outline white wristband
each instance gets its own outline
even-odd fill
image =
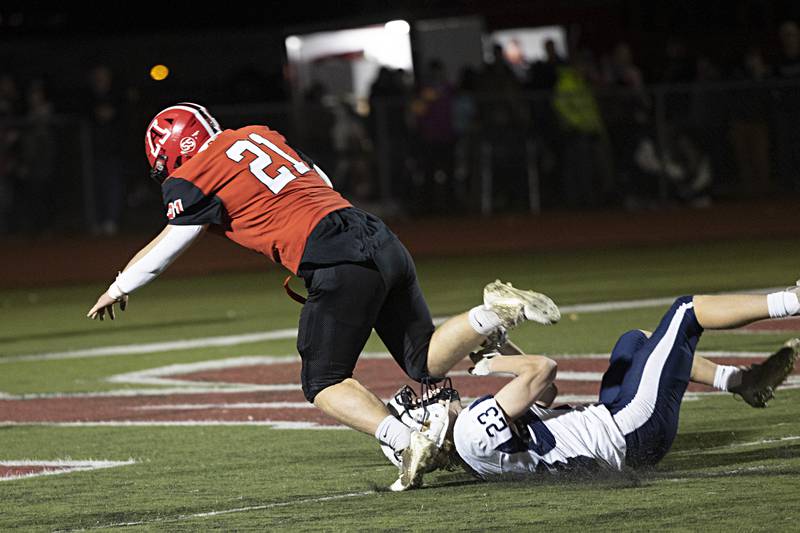
[[[489,367],[490,362],[491,358],[485,357],[479,361],[475,364],[474,368],[470,369],[470,374],[478,376],[487,376],[492,373]]]
[[[110,297],[116,300],[122,299],[126,294],[120,289],[118,285],[114,282],[108,287],[107,293]]]

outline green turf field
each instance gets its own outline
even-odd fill
[[[41,424],[0,426],[0,460],[135,460],[135,464],[100,470],[0,481],[0,529],[63,530],[119,527],[132,530],[478,530],[515,528],[525,530],[747,530],[797,531],[800,511],[796,496],[800,490],[800,389],[782,391],[766,410],[754,410],[726,395],[684,402],[680,434],[669,457],[655,471],[596,479],[543,479],[522,483],[476,483],[465,474],[439,473],[426,477],[426,488],[397,495],[384,490],[397,476],[371,438],[348,430],[290,430],[248,425],[181,427],[55,427]],[[97,323],[83,317],[105,285],[0,291],[0,392],[11,395],[116,391],[141,385],[107,382],[108,376],[168,365],[248,355],[293,355],[293,338],[114,356],[22,359],[18,356],[264,332],[295,327],[299,306],[287,298],[279,285],[284,273],[272,269],[265,272],[180,279],[166,276],[132,296],[128,311],[114,322]],[[418,260],[419,277],[434,316],[450,315],[478,304],[483,284],[499,277],[549,293],[561,306],[789,285],[800,275],[794,241],[764,240],[660,247]],[[562,323],[551,328],[523,327],[513,337],[527,351],[553,354],[607,353],[620,333],[633,327],[653,328],[666,306],[597,313],[566,313]],[[751,335],[712,333],[702,339],[700,349],[771,352],[787,338],[787,334],[763,333]],[[0,399],[0,421],[12,415]],[[371,338],[367,350],[382,350],[380,342]]]

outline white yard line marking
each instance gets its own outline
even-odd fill
[[[712,450],[718,449],[733,448],[754,446],[758,446],[766,444],[771,444],[775,443],[791,441],[800,440],[800,436],[791,435],[786,437],[774,438],[767,438],[756,441],[745,442],[741,443],[736,443],[725,446],[720,447],[711,449]],[[710,451],[708,449],[704,451]]]
[[[231,426],[262,426],[280,430],[327,430],[334,429],[339,430],[350,429],[345,426],[319,424],[311,422],[279,421],[267,420],[233,420],[229,421],[215,420],[152,421],[137,420],[133,421],[96,421],[74,422],[38,422],[34,421],[28,422],[6,421],[0,420],[0,427],[32,426],[41,427],[182,427]]]
[[[39,476],[64,474],[73,472],[95,470],[135,464],[136,460],[130,459],[126,461],[86,460],[82,461],[78,460],[61,460],[49,461],[27,460],[0,460],[0,467],[43,467],[41,468],[51,469],[5,477],[0,476],[0,482]]]
[[[262,426],[280,430],[310,430],[349,429],[340,425],[328,425],[311,422],[278,421],[268,420],[178,420],[174,421],[152,420],[130,420],[50,422],[40,422],[34,421],[24,422],[0,420],[0,427],[9,426],[80,427],[168,427],[227,426]],[[299,402],[277,402],[261,404],[254,403],[214,404],[185,404],[146,406],[134,408],[142,410],[158,410],[227,409],[282,408],[292,408],[301,409],[303,404]],[[580,404],[597,402],[597,395],[584,395],[562,394],[556,398],[556,404]],[[695,401],[706,397],[730,395],[726,392],[713,391],[709,392],[686,392],[683,401]],[[785,390],[800,388],[800,376],[791,376],[788,382],[780,388]],[[789,437],[772,441],[766,440],[740,444],[742,446],[748,446],[788,440],[800,439],[800,437]],[[310,404],[305,404],[310,410],[315,407]],[[463,398],[466,404],[471,398]],[[694,449],[690,453],[697,453]],[[681,454],[687,452],[675,452]]]
[[[300,362],[299,356],[292,355],[276,356],[257,356],[253,355],[181,364],[174,364],[110,376],[107,381],[117,383],[151,385],[184,385],[188,387],[214,387],[218,389],[253,390],[273,390],[265,387],[287,387],[279,390],[288,390],[299,385],[290,384],[274,385],[264,385],[224,382],[203,382],[175,379],[167,376],[181,375],[214,370],[222,370],[249,366],[272,365]],[[697,351],[697,353],[706,357],[735,357],[739,358],[760,357],[768,355],[764,352]],[[603,373],[584,373],[563,371],[558,375],[563,379],[588,380],[599,380]],[[557,359],[608,359],[609,354],[554,354],[550,356]],[[388,360],[392,356],[387,352],[365,352],[360,355],[361,360],[367,359]],[[469,375],[464,371],[456,371],[451,375]],[[574,378],[563,377],[567,375],[574,376]]]
[[[291,328],[272,331],[234,335],[209,337],[186,340],[181,340],[151,343],[122,345],[37,354],[19,355],[0,358],[0,364],[5,363],[32,361],[42,361],[97,357],[130,355],[194,349],[198,348],[231,346],[264,341],[294,339],[297,335],[297,329]]]
[[[375,491],[363,491],[350,493],[310,498],[291,500],[260,505],[235,508],[181,515],[174,517],[166,517],[147,520],[112,523],[89,528],[66,530],[58,530],[64,532],[68,531],[72,532],[119,527],[124,527],[165,523],[172,523],[196,519],[200,519],[222,515],[256,511],[299,505],[322,503],[326,502],[367,496],[377,494]]]
[[[301,391],[300,384],[256,385],[234,384],[227,384],[223,387],[211,386],[206,386],[201,382],[184,381],[188,385],[184,387],[116,389],[104,391],[67,393],[61,392],[12,394],[0,392],[0,400],[25,400],[59,398],[81,398],[126,397],[181,395],[227,393],[240,393],[269,391],[273,392],[294,391]]]
[[[567,371],[559,371],[557,377],[558,380],[565,381],[583,381],[598,382],[602,379],[603,373],[601,372],[589,372]],[[451,371],[446,374],[450,377],[464,377],[475,378],[467,370],[459,370],[457,371]],[[496,376],[502,376],[513,377],[513,374],[497,373]]]
[[[796,327],[788,327],[784,329],[744,329],[746,328],[730,330],[715,330],[707,331],[706,334],[719,335],[727,335],[751,336],[768,335],[777,335],[796,336],[800,328]],[[786,320],[784,319],[771,319],[774,320]]]
[[[569,404],[594,403],[598,401],[598,394],[590,395],[559,394],[555,401],[555,405],[564,403]],[[731,393],[720,391],[709,391],[707,392],[687,392],[684,394],[683,401],[695,401],[703,398],[717,396],[727,396]],[[784,390],[800,388],[800,376],[791,376],[785,384],[780,387],[780,390]]]
[[[771,354],[771,352],[759,351],[738,351],[716,350],[697,350],[695,354],[708,358],[761,358]],[[586,353],[584,354],[546,354],[550,357],[556,359],[592,359],[609,360],[610,353]]]
[[[292,363],[300,363],[299,355],[266,356],[262,355],[255,355],[180,364],[174,364],[114,375],[106,379],[113,383],[149,385],[195,386],[242,390],[243,389],[272,390],[264,389],[265,385],[225,382],[206,382],[176,379],[170,376],[182,375],[200,372],[234,368]],[[267,385],[265,387],[290,387],[295,385],[283,384]],[[366,353],[361,356],[367,358],[373,357]],[[288,390],[286,389],[273,389],[277,390]]]
[[[131,407],[130,409],[142,411],[181,410],[188,410],[231,409],[235,410],[240,409],[317,409],[313,404],[306,402],[237,402],[235,403],[228,403],[168,404],[148,405]]]
[[[43,460],[32,460],[0,460],[0,466],[16,467],[35,466],[65,468],[106,468],[125,465],[135,464],[136,460],[130,459],[123,461],[93,460],[53,460],[49,461]]]
[[[754,441],[732,443],[724,445],[700,449],[695,449],[683,450],[671,453],[670,455],[696,455],[699,453],[713,453],[719,451],[746,447],[759,446],[767,444],[772,444],[800,440],[800,436],[794,435],[775,438],[767,438]]]
[[[589,313],[615,311],[656,307],[661,306],[666,306],[672,304],[676,297],[664,297],[660,298],[655,298],[606,302],[587,303],[563,306],[559,306],[562,313]]]
[[[663,481],[680,483],[685,482],[697,481],[698,479],[731,476],[740,474],[746,472],[754,472],[763,471],[768,472],[771,468],[762,464],[761,466],[748,467],[725,471],[717,472],[708,472],[704,473],[700,476],[695,476],[672,478],[664,478]]]
[[[643,299],[603,302],[578,304],[563,306],[559,306],[562,313],[589,313],[636,309],[671,305],[677,296]],[[785,287],[769,287],[771,288],[744,289],[735,293],[760,294],[765,294],[780,290],[785,290]]]
[[[107,381],[114,383],[149,385],[163,385],[207,388],[212,387],[217,391],[223,390],[234,391],[274,391],[299,390],[301,385],[293,383],[264,385],[229,382],[207,382],[178,379],[169,376],[183,375],[200,372],[255,366],[272,365],[292,363],[300,363],[300,357],[296,355],[273,356],[255,355],[180,364],[174,364],[120,374],[109,377]],[[387,352],[365,352],[361,354],[360,359],[388,359],[392,356]]]
[[[0,392],[0,400],[24,400],[72,398],[97,398],[153,396],[184,395],[222,393],[236,393],[264,391],[264,388],[244,388],[228,389],[195,387],[189,386],[185,388],[174,389],[170,388],[160,389],[126,389],[95,392],[87,392],[67,393],[63,392],[43,393],[31,393],[15,395]],[[795,389],[800,385],[800,375],[791,375],[787,379],[780,389]],[[267,390],[292,391],[301,391],[300,384],[288,384],[283,388],[275,388]],[[596,401],[596,396],[591,397],[585,396],[569,396],[570,398],[590,398],[586,400],[559,400],[567,402],[590,401]],[[690,399],[693,393],[687,392],[685,398]],[[559,399],[567,398],[568,396],[559,395]],[[717,394],[715,393],[695,393],[699,394]]]
[[[301,391],[300,383],[268,384],[255,384],[228,382],[213,382],[193,381],[186,379],[175,379],[170,376],[213,370],[221,370],[246,366],[285,364],[299,361],[299,357],[292,355],[274,356],[254,355],[182,364],[174,364],[110,376],[107,381],[123,384],[150,385],[154,388],[136,388],[91,392],[62,393],[64,392],[13,394],[0,392],[0,400],[23,400],[57,398],[130,397],[221,393],[272,392]],[[696,353],[704,357],[717,358],[758,358],[768,356],[768,352],[759,352],[705,351],[701,350]],[[600,381],[602,372],[586,372],[560,371],[559,376],[560,380],[589,381]],[[588,354],[550,354],[556,360],[586,359],[607,360],[610,355],[601,353]],[[361,355],[361,359],[389,360],[391,356],[386,352],[366,352]],[[800,377],[793,375],[788,378],[784,388],[791,388],[800,383]],[[472,377],[465,371],[454,371],[449,374],[456,377]]]
[[[273,331],[201,338],[150,343],[109,346],[49,353],[17,355],[0,358],[0,364],[17,362],[57,360],[95,357],[116,356],[184,350],[198,348],[228,346],[267,341],[295,339],[297,335],[297,328],[288,328]],[[591,303],[561,306],[562,313],[591,313],[657,307],[671,304],[676,297],[655,298]],[[784,288],[763,288],[740,291],[750,293],[766,293]],[[449,317],[436,317],[433,322],[440,324]]]

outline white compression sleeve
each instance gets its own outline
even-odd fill
[[[118,299],[124,294],[128,294],[150,282],[162,272],[202,234],[204,229],[204,225],[171,225],[164,236],[147,254],[131,265],[123,272],[118,275],[115,281],[109,288],[109,295]]]

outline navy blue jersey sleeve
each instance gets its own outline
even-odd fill
[[[174,225],[199,225],[203,224],[222,225],[224,209],[218,197],[205,195],[197,186],[182,178],[169,178],[162,185],[162,194],[168,223]]]

